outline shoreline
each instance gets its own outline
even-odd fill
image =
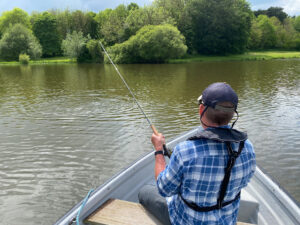
[[[231,61],[258,61],[262,60],[283,59],[295,59],[300,58],[300,51],[250,51],[252,52],[247,52],[243,54],[232,55],[222,56],[217,56],[195,55],[189,55],[184,58],[178,59],[171,59],[166,62],[166,64],[186,63],[193,62],[198,62]],[[72,63],[77,64],[77,60],[73,58],[61,57],[54,57],[52,58],[44,58],[36,60],[30,60],[28,65],[34,65],[55,64],[68,64]],[[0,61],[0,65],[24,65],[17,61]]]
[[[30,65],[36,65],[53,64],[60,64],[77,63],[76,60],[77,59],[72,58],[62,57],[55,57],[51,58],[43,58],[36,60],[30,60],[28,64],[22,64],[18,61],[0,61],[0,65],[25,65],[23,66]]]
[[[225,61],[258,61],[262,60],[283,59],[293,59],[300,58],[300,51],[250,51],[252,52],[247,52],[243,54],[232,55],[224,56],[207,56],[203,55],[189,56],[185,57],[187,58],[177,59],[172,59],[167,62],[170,63],[183,63],[194,62]]]

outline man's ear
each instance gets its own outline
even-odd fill
[[[205,108],[206,107],[202,104],[200,104],[199,109],[199,113],[200,117],[203,112]]]

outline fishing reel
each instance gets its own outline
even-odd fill
[[[173,151],[172,150],[172,149],[167,148],[165,144],[164,143],[163,148],[164,156],[167,156],[169,159],[171,156]]]

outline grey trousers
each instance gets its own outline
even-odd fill
[[[138,193],[139,202],[154,216],[163,224],[165,225],[169,225],[171,224],[169,216],[168,207],[166,201],[166,199],[159,194],[156,186],[152,185],[145,185],[145,186],[141,188],[139,194]]]

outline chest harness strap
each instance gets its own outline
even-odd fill
[[[237,158],[238,158],[244,147],[245,140],[247,139],[247,134],[233,129],[223,128],[210,128],[201,132],[197,135],[188,139],[188,140],[207,139],[225,143],[227,147],[229,158],[227,165],[225,169],[225,174],[222,183],[221,183],[219,196],[217,200],[217,204],[212,206],[206,207],[199,207],[195,202],[190,202],[183,198],[181,194],[179,194],[180,197],[185,203],[187,205],[194,210],[200,212],[206,212],[214,210],[219,209],[228,205],[240,198],[240,191],[235,198],[229,201],[224,202],[224,198],[226,193],[230,178],[231,172]],[[239,142],[239,147],[237,152],[232,149],[231,142]]]

